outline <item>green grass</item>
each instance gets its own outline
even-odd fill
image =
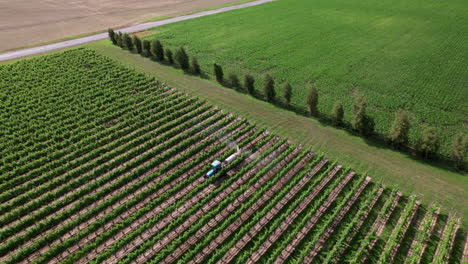
[[[247,95],[220,86],[213,81],[182,74],[180,70],[165,66],[111,45],[108,41],[102,41],[86,45],[87,46],[136,70],[164,81],[173,86],[237,114],[282,136],[286,136],[296,142],[308,146],[313,146],[314,150],[324,152],[327,158],[336,160],[362,173],[366,172],[376,180],[382,180],[389,185],[396,185],[407,194],[415,194],[420,196],[425,203],[437,203],[447,210],[460,212],[464,219],[468,219],[468,211],[466,205],[468,201],[468,178],[464,175],[428,165],[404,154],[391,150],[386,147],[368,143],[364,139],[350,135],[345,131],[328,126],[324,126],[317,121],[276,107],[270,104],[254,99]]]
[[[425,127],[434,126],[440,130],[443,142],[441,153],[448,157],[453,134],[466,131],[468,111],[468,66],[466,33],[468,29],[468,8],[466,1],[458,0],[437,1],[433,0],[417,0],[413,1],[393,0],[378,1],[360,0],[280,0],[249,8],[158,27],[161,32],[146,38],[160,40],[170,48],[184,46],[190,55],[197,56],[203,69],[212,72],[212,62],[222,65],[226,74],[232,72],[239,74],[252,73],[257,77],[257,88],[261,88],[263,76],[269,72],[279,83],[287,81],[293,85],[293,103],[305,107],[306,83],[314,82],[319,91],[319,111],[329,113],[334,103],[339,100],[344,103],[346,120],[350,121],[353,97],[357,93],[363,93],[369,104],[369,112],[375,119],[378,133],[384,134],[389,130],[396,111],[401,108],[408,109],[411,120],[410,143],[415,145]]]

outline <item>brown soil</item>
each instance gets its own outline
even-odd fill
[[[17,0],[15,1],[4,1],[0,6],[0,41],[0,51],[61,39],[71,36],[104,30],[108,28],[118,28],[123,26],[137,24],[151,18],[162,16],[168,16],[182,14],[227,3],[235,2],[236,0],[129,0],[104,0],[100,1],[84,0],[63,1],[59,0]]]

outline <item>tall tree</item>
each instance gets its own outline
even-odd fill
[[[367,103],[362,95],[357,95],[355,99],[355,101],[353,107],[353,112],[354,114],[358,112],[361,108],[365,108],[367,107]]]
[[[133,45],[132,40],[129,34],[127,33],[126,32],[123,36],[123,44],[124,48],[130,50],[130,51],[133,50]]]
[[[116,39],[117,45],[122,48],[124,48],[124,43],[123,36],[122,32],[119,32],[115,35]]]
[[[221,84],[225,83],[224,82],[224,74],[221,66],[215,63],[214,62],[213,67],[214,73],[216,77],[217,82]]]
[[[166,48],[165,51],[165,55],[167,59],[167,61],[170,65],[174,64],[174,60],[172,51],[170,49]]]
[[[117,45],[116,35],[114,31],[114,30],[109,28],[108,31],[109,39],[112,41],[113,45]]]
[[[276,94],[274,87],[275,83],[272,77],[268,74],[267,74],[265,78],[264,85],[264,95],[265,95],[268,102],[272,102],[275,100]]]
[[[189,58],[183,47],[180,47],[176,52],[175,56],[175,60],[177,61],[179,65],[182,70],[187,71],[189,68]]]
[[[245,89],[250,93],[248,94],[254,95],[255,93],[254,83],[255,81],[254,77],[248,74],[246,74],[244,78],[244,83]]]
[[[408,142],[409,133],[410,127],[410,122],[408,117],[405,111],[404,110],[400,110],[396,115],[389,132],[387,137],[394,147],[401,147],[407,144]]]
[[[140,38],[138,36],[134,35],[132,39],[133,43],[134,47],[135,46],[137,53],[141,54],[142,52],[142,44]]]
[[[156,55],[155,56],[156,52],[156,41],[154,40],[155,41],[151,41],[150,55],[154,58]]]
[[[282,88],[283,96],[287,102],[289,104],[290,104],[292,95],[292,89],[291,85],[287,82],[283,84]]]
[[[364,98],[364,97],[360,96],[360,94],[357,98],[355,103],[353,107],[353,113],[354,115],[352,121],[352,127],[362,136],[366,136],[370,135],[374,132],[374,128],[375,124],[373,120],[370,116],[368,116],[366,112],[367,104]]]
[[[201,73],[201,69],[199,64],[196,58],[194,57],[192,57],[192,73],[196,75],[200,75]]]
[[[460,134],[455,135],[454,138],[452,146],[452,156],[454,161],[457,168],[461,168],[464,160],[466,156],[468,153],[468,135],[460,133]]]
[[[229,76],[229,82],[231,86],[231,87],[236,88],[240,88],[240,85],[239,80],[236,74],[232,73],[230,73]]]
[[[151,52],[154,57],[158,60],[160,61],[164,61],[164,49],[160,41],[158,40],[154,40],[152,43]]]
[[[438,150],[440,146],[440,137],[438,133],[437,129],[429,127],[424,130],[421,140],[420,140],[418,148],[421,153],[426,160],[430,155],[437,153]]]
[[[148,40],[143,40],[143,53],[144,55],[149,57],[151,53],[151,42]]]
[[[331,113],[331,117],[334,124],[335,125],[339,125],[343,122],[344,112],[343,106],[341,102],[339,101],[337,101],[334,105]]]
[[[317,90],[314,85],[311,85],[310,89],[307,96],[307,104],[309,108],[310,113],[313,115],[317,115],[318,113],[318,94]]]

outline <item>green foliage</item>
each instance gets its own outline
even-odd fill
[[[318,110],[318,93],[316,88],[315,85],[311,85],[311,86],[309,89],[309,91],[307,96],[306,101],[309,111],[311,115],[316,115],[319,113]]]
[[[416,198],[411,196],[409,201],[406,205],[401,214],[399,220],[389,236],[385,244],[384,249],[380,253],[377,263],[381,264],[385,264],[391,262],[391,256],[392,252],[397,244],[401,242],[403,238],[402,236],[406,231],[411,220],[415,213],[414,206],[416,202]]]
[[[151,42],[148,40],[143,40],[143,54],[148,57],[151,55]]]
[[[108,31],[109,39],[112,41],[113,45],[117,45],[116,35],[114,31],[114,30],[109,28]]]
[[[201,73],[200,65],[199,64],[196,58],[197,57],[192,57],[191,64],[192,64],[191,69],[193,74],[198,75],[202,74]]]
[[[338,125],[342,124],[344,115],[344,111],[342,103],[339,101],[337,101],[334,105],[331,113],[331,117],[334,124],[334,125]]]
[[[353,107],[353,113],[352,126],[354,130],[358,131],[358,133],[362,136],[368,136],[374,133],[374,126],[375,124],[373,120],[370,116],[368,116],[366,111],[367,107],[367,103],[365,99],[360,95],[358,95],[356,99],[355,103]]]
[[[446,226],[443,232],[443,236],[441,240],[438,244],[437,253],[438,254],[434,256],[432,263],[436,264],[445,263],[451,263],[451,261],[449,262],[450,257],[450,252],[453,248],[453,241],[455,238],[457,230],[457,226],[458,226],[457,220],[453,219],[449,219],[448,223],[446,223]],[[467,263],[464,260],[463,263]],[[456,262],[458,261],[453,261]]]
[[[408,138],[410,127],[410,122],[406,112],[404,110],[400,110],[396,115],[395,119],[387,136],[390,142],[396,147],[401,147],[407,144],[408,142]]]
[[[236,88],[240,88],[240,83],[238,78],[236,74],[232,73],[230,73],[229,76],[229,83],[231,87]]]
[[[425,129],[421,139],[418,145],[418,149],[421,153],[426,159],[430,157],[430,155],[437,153],[438,149],[440,146],[440,138],[439,133],[436,128],[430,127]]]
[[[268,74],[265,77],[263,91],[267,101],[270,102],[274,102],[275,100],[276,94],[274,86],[275,86],[275,83],[272,77]]]
[[[214,73],[216,77],[217,82],[221,84],[225,83],[224,82],[224,74],[221,66],[215,63],[214,62],[213,67]]]
[[[135,35],[134,35],[132,39],[133,44],[138,54],[141,54],[143,50],[142,47],[142,43],[139,37]]]
[[[283,96],[288,104],[291,102],[292,90],[292,89],[291,85],[287,82],[283,84],[282,89]]]
[[[129,34],[128,33],[124,33],[123,35],[122,44],[123,48],[128,50],[131,51],[133,50],[133,45],[132,40]]]
[[[182,70],[187,71],[189,68],[189,58],[184,48],[182,47],[181,47],[176,51],[175,55],[175,59],[179,65]]]
[[[461,133],[454,136],[452,146],[452,157],[454,161],[456,166],[461,169],[464,159],[465,159],[467,154],[468,154],[468,135],[466,134]]]
[[[123,34],[122,32],[118,32],[115,36],[116,38],[116,42],[117,46],[122,47],[120,48],[124,48],[123,39]]]
[[[287,81],[292,85],[293,91],[292,103],[305,110],[309,110],[305,98],[308,92],[306,84],[313,81],[319,91],[320,99],[318,111],[329,114],[337,100],[341,101],[346,111],[350,110],[344,121],[351,123],[354,89],[358,90],[369,102],[368,114],[375,118],[375,132],[382,136],[387,135],[398,109],[410,107],[412,125],[409,136],[409,144],[416,146],[425,127],[430,126],[440,130],[441,144],[440,152],[446,157],[451,157],[451,145],[454,134],[466,131],[466,79],[460,76],[466,76],[468,43],[465,39],[466,29],[460,25],[468,24],[468,18],[462,0],[453,0],[430,2],[425,0],[405,1],[401,0],[376,2],[351,0],[344,4],[338,1],[296,0],[292,1],[277,1],[232,13],[227,12],[213,16],[162,26],[159,33],[153,35],[170,47],[188,46],[198,58],[203,58],[202,67],[211,67],[214,61],[223,66],[224,72],[236,72],[240,77],[247,73],[256,76],[264,76],[267,72],[276,80]],[[278,20],[273,30],[271,20],[273,18],[287,18]],[[430,17],[424,24],[420,19]],[[255,89],[261,89],[262,85],[257,85]],[[367,38],[361,37],[365,31]]]
[[[167,61],[170,65],[174,64],[174,60],[172,51],[170,49],[166,48],[165,51],[165,55],[167,59]]]
[[[412,222],[415,199],[398,201],[403,210],[390,209],[394,196],[376,197],[379,187],[363,181],[367,178],[324,159],[323,155],[311,152],[233,115],[123,66],[88,49],[75,49],[0,66],[0,83],[8,97],[1,105],[6,111],[0,111],[0,130],[5,133],[0,144],[0,240],[0,257],[5,264],[26,262],[47,263],[56,260],[66,263],[76,263],[88,256],[87,262],[100,263],[115,262],[132,263],[153,254],[147,263],[158,263],[177,255],[173,262],[184,263],[197,258],[202,263],[215,263],[232,253],[231,249],[239,249],[231,263],[243,263],[265,244],[268,248],[260,254],[260,263],[271,263],[286,251],[285,263],[300,262],[317,246],[323,246],[314,260],[337,264],[341,250],[347,250],[358,261],[375,238],[375,232],[357,232],[375,221],[370,217],[398,211],[397,222],[389,224],[393,231],[382,236],[383,245],[380,257],[382,263],[391,260],[392,248],[405,241],[408,224]],[[435,258],[439,263],[448,259],[458,227],[455,220],[450,221],[441,238],[430,234],[431,218],[422,222],[426,236],[417,236],[418,248],[440,242],[440,255]],[[225,143],[234,141],[243,152],[211,179],[204,177],[214,159],[224,160],[236,151]],[[382,200],[383,206],[370,206],[375,200]],[[288,247],[294,241],[298,242],[291,251]],[[356,233],[362,234],[365,239],[359,240]],[[361,219],[366,222],[360,230]]]
[[[153,57],[160,61],[164,61],[164,49],[160,41],[158,40],[154,40],[151,45],[151,53]],[[186,54],[185,55],[186,57]]]
[[[252,75],[246,74],[244,77],[244,88],[250,93],[248,94],[254,95],[255,93],[255,89],[254,85],[255,81],[254,77]]]

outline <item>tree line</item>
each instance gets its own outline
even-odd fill
[[[375,124],[374,120],[367,112],[367,103],[365,99],[362,95],[357,95],[354,102],[352,114],[351,128],[361,136],[365,137],[369,137],[375,134]],[[402,150],[409,145],[409,133],[411,126],[409,118],[406,111],[400,110],[396,115],[391,127],[385,138],[395,149]],[[428,127],[424,131],[415,149],[423,159],[431,159],[436,158],[441,142],[439,131],[433,127]],[[452,146],[452,158],[457,168],[461,168],[465,157],[468,153],[468,135],[460,133],[454,136]],[[310,85],[306,98],[306,105],[311,116],[319,117],[321,114],[318,109],[319,96],[317,90],[314,85]],[[214,73],[218,82],[223,85],[232,87],[239,88],[239,84],[237,76],[231,73],[228,80],[224,80],[224,74],[221,66],[214,63]],[[277,100],[276,96],[274,79],[268,74],[264,77],[263,87],[263,91],[266,101],[273,103]],[[344,123],[344,111],[343,104],[338,100],[334,105],[329,115],[333,125],[340,128]],[[244,87],[246,91],[252,95],[256,94],[254,86],[255,78],[247,73],[244,78]],[[281,85],[282,95],[287,104],[291,104],[292,91],[292,87],[287,81]]]
[[[170,49],[164,48],[160,40],[141,40],[135,34],[132,38],[128,33],[116,32],[109,28],[109,37],[113,44],[127,50],[135,52],[147,57],[151,57],[161,62],[180,67],[184,72],[199,75],[203,74],[200,65],[195,57],[190,58],[183,47],[178,48],[174,54]],[[270,74],[266,74],[263,81],[263,88],[262,93],[255,90],[255,78],[249,74],[244,74],[242,84],[236,73],[230,73],[226,79],[221,65],[213,63],[213,72],[218,83],[224,86],[242,90],[253,96],[262,98],[271,103],[278,103],[279,99],[276,94],[275,81]],[[402,109],[397,112],[389,130],[384,136],[387,142],[396,149],[403,150],[408,147],[411,123],[406,111]],[[375,121],[367,112],[367,103],[363,95],[356,95],[352,109],[352,119],[350,124],[353,131],[364,137],[375,135]],[[424,130],[415,148],[421,157],[425,159],[436,159],[441,142],[439,131],[435,128],[429,127]],[[462,133],[454,136],[452,144],[452,158],[457,168],[462,168],[464,160],[468,152],[468,135]],[[311,84],[305,97],[308,112],[311,116],[318,117],[327,115],[318,111],[319,95],[315,86]],[[344,108],[341,102],[337,101],[327,116],[335,127],[342,127],[344,123]],[[287,81],[281,84],[281,96],[287,106],[291,106],[292,87]]]
[[[113,44],[129,51],[133,51],[146,57],[151,57],[158,61],[166,63],[170,65],[177,65],[185,72],[197,75],[201,75],[201,69],[197,59],[195,57],[189,58],[184,48],[182,46],[173,53],[169,48],[165,48],[159,40],[141,40],[138,36],[134,35],[131,37],[128,33],[116,32],[110,28],[108,31],[109,38]]]

